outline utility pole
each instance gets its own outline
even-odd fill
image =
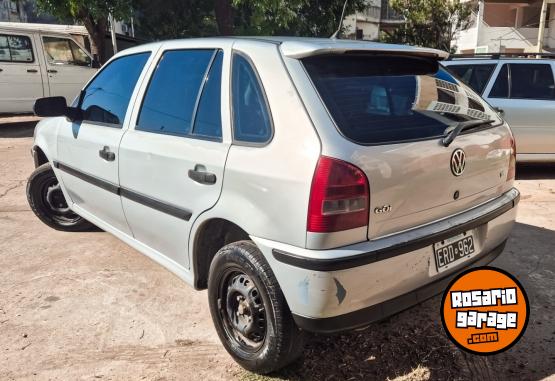
[[[115,55],[118,51],[117,47],[117,43],[115,31],[115,22],[113,17],[111,13],[110,12],[108,16],[110,24],[111,37],[113,49],[113,54]]]
[[[537,51],[539,53],[543,53],[543,43],[545,31],[545,26],[547,15],[548,0],[543,0],[543,2],[540,15],[540,21],[538,34]]]

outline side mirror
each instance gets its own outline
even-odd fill
[[[33,108],[35,115],[43,117],[68,116],[69,110],[67,105],[65,97],[59,96],[50,97],[40,98],[36,100]]]
[[[95,58],[93,60],[92,58],[91,64],[91,68],[93,68],[97,69],[101,67],[101,65],[99,61]]]

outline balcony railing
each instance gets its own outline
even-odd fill
[[[381,8],[378,6],[369,6],[364,10],[363,14],[365,17],[372,18],[378,20],[380,19],[381,15]]]
[[[400,22],[404,21],[404,17],[392,9],[389,5],[389,1],[387,0],[382,0],[381,9],[381,20],[386,22],[389,21]]]

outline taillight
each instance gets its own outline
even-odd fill
[[[346,162],[325,156],[320,156],[313,178],[308,209],[307,230],[311,232],[333,232],[351,229],[368,225],[369,211],[369,188],[366,176],[360,169]]]
[[[507,174],[507,181],[512,180],[514,180],[516,176],[516,142],[513,134],[510,138],[511,144],[511,149],[509,167]]]

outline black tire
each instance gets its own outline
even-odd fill
[[[229,354],[245,369],[262,374],[266,374],[282,368],[296,360],[302,353],[306,335],[298,328],[294,322],[282,292],[270,267],[254,243],[250,241],[241,241],[224,246],[215,256],[210,267],[208,286],[208,296],[211,315],[219,337]],[[266,328],[260,327],[263,322]],[[237,311],[234,315],[234,307]]]
[[[46,163],[36,168],[28,180],[26,191],[28,201],[31,208],[35,214],[42,222],[56,230],[74,232],[96,230],[95,226],[70,210],[61,190],[57,179],[49,163]]]

